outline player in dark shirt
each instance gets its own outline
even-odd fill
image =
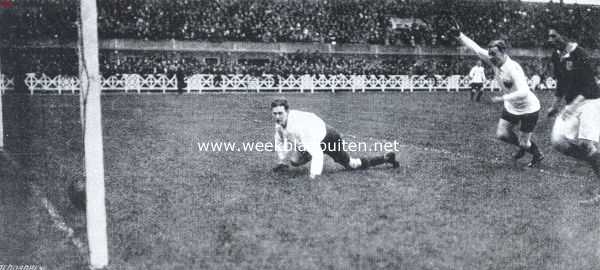
[[[570,42],[555,29],[550,29],[548,33],[548,42],[555,50],[552,56],[552,61],[554,68],[554,74],[557,81],[556,98],[548,113],[550,117],[558,114],[552,130],[552,144],[554,148],[564,154],[586,162],[591,166],[600,182],[600,152],[598,145],[600,138],[600,90],[595,82],[593,69],[587,52],[576,43]],[[583,205],[591,205],[600,204],[600,194],[596,191],[592,198],[579,202]],[[562,99],[566,100],[566,105],[563,109],[559,110]]]

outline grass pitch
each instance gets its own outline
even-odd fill
[[[275,174],[270,171],[276,159],[273,152],[199,152],[198,142],[225,142],[272,141],[273,126],[269,106],[274,94],[133,95],[103,95],[103,112],[110,269],[597,269],[600,265],[600,224],[598,208],[582,208],[575,203],[593,183],[593,175],[587,167],[555,152],[548,145],[552,121],[541,116],[534,138],[546,155],[543,165],[536,169],[525,168],[526,160],[516,164],[509,159],[517,148],[494,140],[494,134],[502,105],[468,102],[468,93],[320,93],[316,94],[286,94],[293,108],[315,112],[340,132],[347,141],[374,143],[395,140],[402,144],[397,155],[401,165],[397,170],[384,166],[362,171],[347,171],[327,157],[323,176],[315,181],[308,180],[308,167],[297,168],[286,174]],[[53,224],[24,183],[30,181],[41,187],[79,237],[86,240],[84,214],[70,205],[66,193],[68,182],[83,175],[82,137],[77,96],[8,96],[4,96],[8,151],[26,168],[29,176],[24,176],[2,161],[0,172],[5,188],[1,189],[0,264],[38,264],[50,269],[81,269],[87,262],[87,255],[78,251]],[[551,93],[538,93],[546,109],[551,101]],[[357,155],[373,155],[381,153],[353,153]]]

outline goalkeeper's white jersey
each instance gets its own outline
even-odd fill
[[[286,160],[289,150],[303,150],[308,152],[312,157],[310,169],[311,177],[322,174],[324,156],[321,147],[321,143],[326,135],[326,123],[319,117],[313,113],[296,110],[289,110],[286,128],[276,123],[275,128],[275,141],[278,157],[281,161]],[[289,145],[296,147],[296,149],[290,149]]]

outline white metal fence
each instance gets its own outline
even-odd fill
[[[6,90],[14,90],[14,81],[12,78],[8,78],[8,77],[2,74],[0,74],[0,94],[4,94]]]
[[[271,75],[265,75],[258,77],[237,74],[225,75],[196,74],[184,78],[185,86],[181,88],[188,93],[217,92],[234,92],[238,91],[251,92],[311,92],[326,91],[330,92],[345,91],[357,92],[376,91],[457,91],[469,89],[469,81],[466,76],[456,75],[445,77],[439,76],[377,75],[293,75],[286,77]],[[103,92],[160,92],[164,93],[178,91],[178,82],[176,76],[169,77],[163,74],[150,75],[125,74],[106,77],[101,78],[101,87]],[[81,86],[78,77],[61,76],[51,77],[44,74],[40,75],[28,72],[24,82],[30,93],[51,93],[58,94],[69,93],[73,94],[78,92]],[[14,90],[14,80],[2,75],[0,82],[0,91]],[[554,89],[557,83],[551,78],[547,78],[542,84],[545,89]],[[494,91],[499,89],[495,81],[489,80],[484,85],[485,90]],[[536,84],[535,80],[529,79],[530,86]]]

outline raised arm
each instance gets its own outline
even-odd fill
[[[489,59],[488,55],[488,51],[479,46],[477,43],[465,35],[461,32],[457,37],[461,42],[464,45],[474,52],[475,52],[478,57],[483,61],[488,64],[493,66]]]

